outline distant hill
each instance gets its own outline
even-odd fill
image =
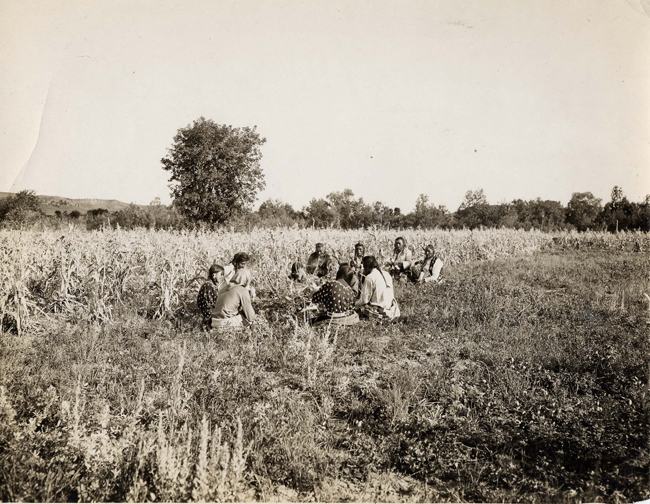
[[[41,210],[47,215],[54,215],[57,210],[61,212],[71,212],[75,210],[83,214],[87,213],[91,209],[103,208],[113,212],[127,208],[129,204],[117,200],[95,199],[75,199],[56,196],[37,195],[41,205]],[[0,192],[0,199],[14,196],[14,193]],[[145,208],[149,205],[136,205]]]

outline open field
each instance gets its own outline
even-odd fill
[[[0,232],[0,309],[14,333],[0,333],[0,496],[1,500],[166,501],[206,500],[559,501],[629,501],[650,497],[649,358],[648,305],[643,293],[650,295],[650,237],[642,234],[550,234],[510,231],[404,232],[415,250],[432,241],[446,264],[444,285],[396,286],[403,318],[392,324],[365,323],[337,332],[308,328],[294,313],[297,288],[286,278],[289,263],[308,254],[316,241],[327,242],[344,258],[358,240],[365,241],[368,253],[388,252],[395,235],[384,232],[290,231],[247,233],[83,232],[73,229],[65,233]],[[248,332],[216,335],[202,331],[193,301],[211,262],[226,262],[239,249],[251,253],[260,297],[256,306],[265,319]]]

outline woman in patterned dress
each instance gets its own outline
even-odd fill
[[[222,285],[226,283],[224,276],[224,269],[222,265],[214,264],[209,268],[208,277],[209,281],[203,284],[199,291],[197,299],[197,304],[203,318],[203,323],[209,327],[211,323],[211,311],[215,306],[218,291]]]
[[[338,326],[358,324],[359,319],[357,314],[354,310],[356,295],[350,284],[355,279],[355,273],[351,266],[347,265],[342,265],[338,270],[336,274],[336,280],[327,281],[312,297],[312,302],[318,305],[322,308],[322,312],[313,322],[314,326],[325,323]]]

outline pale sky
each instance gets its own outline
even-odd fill
[[[650,189],[650,0],[566,0],[286,1],[0,0],[0,192],[32,189],[41,194],[80,198],[103,198],[145,204],[157,197],[169,204],[168,174],[160,164],[178,129],[203,116],[223,125],[254,126],[266,138],[261,165],[268,184],[257,202],[276,197],[299,209],[311,200],[348,187],[367,202],[380,201],[410,212],[419,193],[427,194],[432,202],[456,210],[467,190],[483,188],[491,203],[539,197],[567,202],[575,191],[590,191],[607,202],[613,185],[621,185],[629,199],[640,202]]]

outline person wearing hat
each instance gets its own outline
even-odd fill
[[[202,315],[204,324],[210,326],[212,317],[211,310],[215,307],[215,303],[217,298],[217,293],[222,285],[226,283],[224,276],[224,268],[220,265],[214,264],[210,266],[208,273],[208,281],[202,285],[198,293],[197,300],[197,305]]]

